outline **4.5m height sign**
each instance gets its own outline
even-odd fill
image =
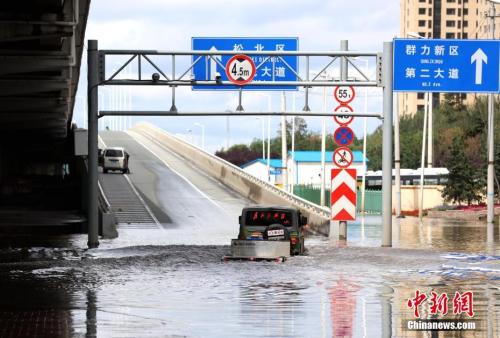
[[[273,37],[268,38],[224,37],[192,37],[192,50],[215,51],[233,51],[237,54],[245,54],[245,51],[298,51],[298,38],[293,37],[277,38]],[[293,81],[297,81],[298,67],[298,56],[271,57],[264,55],[249,55],[255,65],[255,72],[251,82]],[[222,81],[227,81],[231,80],[226,72],[226,66],[232,56],[230,55],[214,55],[210,56],[204,56],[195,63],[193,67],[193,76],[196,81],[205,81],[216,80],[216,76],[220,75]],[[297,86],[282,85],[284,86],[254,86],[242,82],[243,90],[297,90]],[[239,85],[219,87],[215,82],[213,86],[192,86],[193,90],[237,90],[241,88]],[[237,74],[229,75],[238,78],[246,78],[246,73],[241,76]],[[193,63],[200,57],[194,54],[193,59]]]

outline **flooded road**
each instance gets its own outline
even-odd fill
[[[76,235],[58,239],[50,245],[47,239],[41,247],[31,241],[30,248],[23,248],[24,239],[17,243],[3,240],[0,256],[0,336],[95,337],[431,337],[500,337],[500,245],[496,228],[494,243],[486,244],[486,229],[484,225],[447,223],[427,219],[422,226],[414,217],[401,220],[401,228],[394,248],[380,248],[380,217],[368,217],[363,221],[349,225],[348,243],[334,243],[325,238],[313,237],[306,241],[309,251],[308,256],[294,257],[284,263],[264,262],[221,262],[221,257],[229,252],[228,241],[216,234],[203,245],[185,236],[163,229],[137,230],[124,228],[117,239],[103,241],[99,249],[85,250],[86,236]],[[466,314],[452,315],[454,292],[474,292],[475,331],[429,333],[406,330],[406,321],[413,318],[413,310],[407,306],[408,299],[414,297],[417,289],[430,297],[431,291],[448,294],[450,310],[444,319],[469,319]],[[432,318],[428,306],[422,303],[420,318]]]

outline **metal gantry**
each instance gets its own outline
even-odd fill
[[[184,116],[279,115],[336,116],[345,115],[373,117],[383,119],[383,232],[382,246],[392,246],[392,199],[392,111],[393,107],[392,96],[392,42],[384,43],[383,53],[355,51],[199,51],[113,50],[98,50],[98,40],[88,40],[88,75],[89,177],[88,215],[89,229],[89,248],[98,246],[97,202],[97,124],[98,118],[105,116]],[[261,86],[271,87],[288,86],[296,86],[305,88],[304,108],[299,112],[247,112],[240,109],[233,111],[203,111],[199,112],[179,111],[175,95],[176,87],[185,86],[217,86],[222,89],[235,88],[231,81],[192,78],[191,72],[197,63],[204,58],[215,61],[220,67],[226,68],[216,56],[237,54],[262,57],[261,61],[255,65],[258,70],[267,60],[278,60],[296,76],[295,81],[253,81],[249,85],[256,89]],[[332,87],[334,86],[379,87],[383,89],[383,112],[353,113],[318,112],[310,111],[309,104],[309,87]],[[149,86],[171,86],[172,94],[171,108],[167,111],[146,111],[142,110],[128,111],[99,111],[98,102],[98,87],[104,85]],[[331,80],[319,79],[337,62],[354,68],[364,80],[349,80],[346,72],[341,72],[339,79]],[[377,70],[373,79],[364,73],[352,60],[356,57],[372,58]],[[105,75],[107,58],[112,56],[119,56],[126,59],[118,69],[109,76]],[[295,56],[302,60],[305,66],[302,72],[294,70],[285,60],[285,56]],[[310,63],[313,58],[327,59],[320,71],[310,79]],[[132,75],[128,74],[125,79],[119,76],[128,66],[134,66],[138,70]],[[175,67],[181,57],[190,59],[185,68]],[[239,90],[239,108],[244,87],[243,85]],[[145,75],[145,67],[155,70]],[[153,58],[161,58],[161,64],[157,60]]]

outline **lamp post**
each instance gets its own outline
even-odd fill
[[[201,129],[201,147],[204,151],[205,149],[205,125],[197,122],[193,124],[196,126],[199,126]]]
[[[267,116],[267,179],[269,183],[270,181],[270,147],[271,139],[270,135],[271,131],[270,132],[271,126],[271,116]],[[268,104],[268,112],[271,112],[272,106],[272,104],[271,95],[258,92],[256,92],[256,94],[267,98]],[[263,141],[264,143],[264,139],[263,137]]]
[[[262,137],[261,141],[262,139],[262,159],[264,159],[266,158],[265,151],[265,131],[264,122],[263,118],[259,117],[255,117],[255,119],[261,122]]]
[[[419,215],[420,220],[422,220],[423,214],[424,189],[425,171],[425,154],[427,122],[429,118],[429,129],[428,149],[432,147],[432,131],[429,130],[433,128],[432,127],[432,93],[426,92],[424,95],[424,116],[423,131],[422,142],[421,165],[420,186],[419,190],[420,192]],[[407,35],[413,37],[421,39],[425,39],[426,38],[414,32],[408,32]],[[432,166],[432,160],[429,159],[432,157],[432,148],[428,153],[428,158],[431,168]],[[399,123],[398,128],[399,130]]]
[[[490,228],[492,228],[494,221],[494,178],[495,174],[494,167],[494,101],[493,94],[489,93],[488,96],[488,130],[487,134],[488,156],[487,186],[487,223]],[[496,11],[495,4],[500,3],[498,0],[489,0],[490,4],[490,13],[486,16],[490,17],[490,38],[495,39],[495,23]]]

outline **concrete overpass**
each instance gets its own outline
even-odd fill
[[[72,120],[75,96],[80,75],[81,56],[84,46],[84,36],[89,8],[90,0],[17,0],[19,1],[0,1],[0,211],[9,213],[14,219],[16,214],[24,214],[25,223],[31,223],[27,211],[36,211],[35,219],[49,211],[57,217],[57,210],[78,214],[82,207],[80,194],[83,169],[73,154],[73,137]]]

